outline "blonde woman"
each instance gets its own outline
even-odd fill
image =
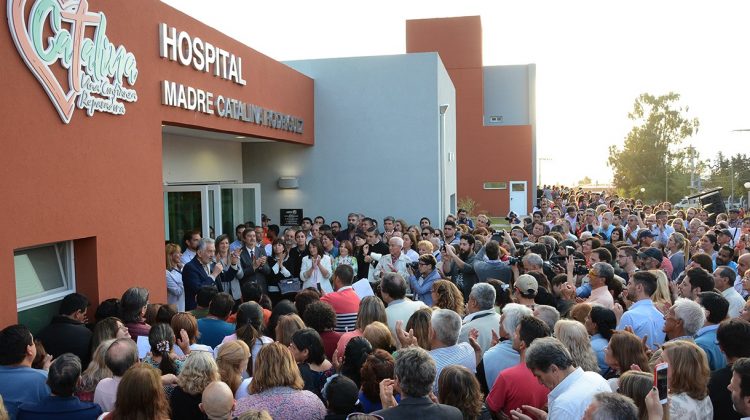
[[[170,402],[172,418],[177,419],[183,419],[204,418],[199,406],[201,399],[201,395],[206,386],[211,382],[219,380],[218,368],[211,352],[199,351],[195,351],[188,356],[177,379],[178,386],[173,391],[170,398]]]
[[[294,358],[288,348],[276,342],[262,348],[255,363],[253,380],[250,385],[250,395],[237,401],[234,415],[239,416],[248,411],[255,410],[267,410],[273,419],[291,419],[322,420],[327,414],[326,409],[319,397],[309,391],[304,390],[304,383]]]
[[[185,302],[184,287],[182,279],[182,272],[183,264],[181,261],[182,254],[179,246],[173,243],[168,243],[165,247],[166,267],[167,300],[168,304],[175,304],[179,313],[185,311]]]
[[[396,343],[394,338],[392,335],[390,330],[387,325],[378,321],[376,321],[366,326],[363,332],[363,337],[371,343],[373,349],[383,349],[392,354],[396,349]]]
[[[417,248],[419,256],[425,255],[427,254],[432,255],[434,249],[433,245],[430,241],[426,240],[422,240],[417,243]]]
[[[222,344],[219,349],[216,361],[220,378],[225,383],[229,386],[232,392],[238,399],[240,394],[240,386],[242,382],[242,375],[247,369],[250,353],[248,345],[243,340],[236,340]],[[246,389],[243,395],[247,395]]]
[[[668,363],[669,419],[691,420],[708,419],[713,418],[713,408],[711,400],[708,396],[708,384],[711,374],[705,352],[692,341],[679,340],[664,343],[661,361]]]
[[[669,281],[663,270],[649,270],[649,272],[655,275],[657,279],[657,286],[655,291],[651,298],[657,310],[659,310],[662,314],[666,314],[672,304],[670,288],[669,287]]]
[[[564,344],[570,353],[576,366],[581,368],[585,371],[600,373],[597,357],[591,346],[589,335],[584,324],[574,320],[561,320],[554,324],[554,336]]]
[[[342,361],[347,344],[353,337],[363,336],[365,327],[374,322],[378,321],[387,325],[387,318],[384,304],[381,299],[375,296],[368,296],[361,300],[356,322],[355,326],[355,330],[344,333],[339,340],[334,356],[340,362]]]
[[[93,353],[91,361],[85,371],[81,374],[81,378],[78,384],[75,394],[81,401],[88,402],[93,402],[95,388],[101,380],[105,378],[109,378],[113,377],[111,370],[105,365],[105,355],[108,348],[116,339],[109,339],[100,343]]]
[[[671,234],[666,245],[667,256],[672,264],[673,270],[671,280],[675,281],[684,270],[688,262],[689,252],[689,242],[684,235],[676,231],[675,233]]]

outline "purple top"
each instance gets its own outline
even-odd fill
[[[142,321],[136,323],[127,323],[126,326],[132,339],[135,341],[137,341],[138,336],[143,336],[148,337],[150,330],[151,326]]]
[[[309,391],[303,390],[295,390],[289,387],[275,387],[256,394],[252,394],[237,401],[234,415],[238,416],[249,410],[263,410],[268,411],[272,418],[276,420],[283,420],[287,419],[294,420],[298,419],[313,420],[322,420],[326,416],[327,411],[321,400],[316,395]]]

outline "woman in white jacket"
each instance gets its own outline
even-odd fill
[[[313,239],[307,244],[309,255],[303,258],[300,273],[301,279],[303,283],[301,288],[315,288],[321,290],[325,293],[331,293],[333,290],[330,279],[332,275],[332,261],[330,256],[324,254],[322,243],[317,239]]]
[[[185,311],[185,304],[184,287],[181,272],[183,265],[181,261],[182,254],[179,246],[170,242],[165,248],[166,260],[166,280],[168,296],[167,304],[176,304],[178,313]]]

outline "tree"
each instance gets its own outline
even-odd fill
[[[690,110],[677,104],[681,96],[673,91],[665,95],[657,96],[646,93],[642,94],[635,100],[633,109],[627,116],[635,125],[627,135],[621,148],[615,145],[610,146],[608,164],[614,171],[614,184],[622,195],[632,197],[636,196],[650,200],[663,200],[668,196],[668,201],[675,201],[687,194],[691,169],[689,159],[689,149],[677,148],[684,140],[697,132],[699,125],[698,118],[689,119],[685,114]],[[640,188],[645,188],[645,192],[641,195]]]
[[[740,198],[745,196],[746,190],[743,183],[750,181],[750,157],[743,153],[739,153],[730,157],[726,157],[722,152],[718,152],[716,158],[708,166],[708,178],[706,181],[706,188],[724,187],[722,192],[725,197],[730,196],[734,185],[734,195],[733,200],[736,201]]]
[[[578,180],[578,185],[588,185],[592,184],[592,181],[590,177],[586,176],[584,178],[579,181]]]

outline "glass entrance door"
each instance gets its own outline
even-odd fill
[[[168,241],[182,245],[182,237],[187,231],[194,230],[201,232],[202,237],[215,237],[224,233],[233,234],[235,225],[249,221],[260,223],[261,210],[260,201],[260,184],[194,184],[192,185],[169,185],[164,187],[164,209],[165,237]]]

